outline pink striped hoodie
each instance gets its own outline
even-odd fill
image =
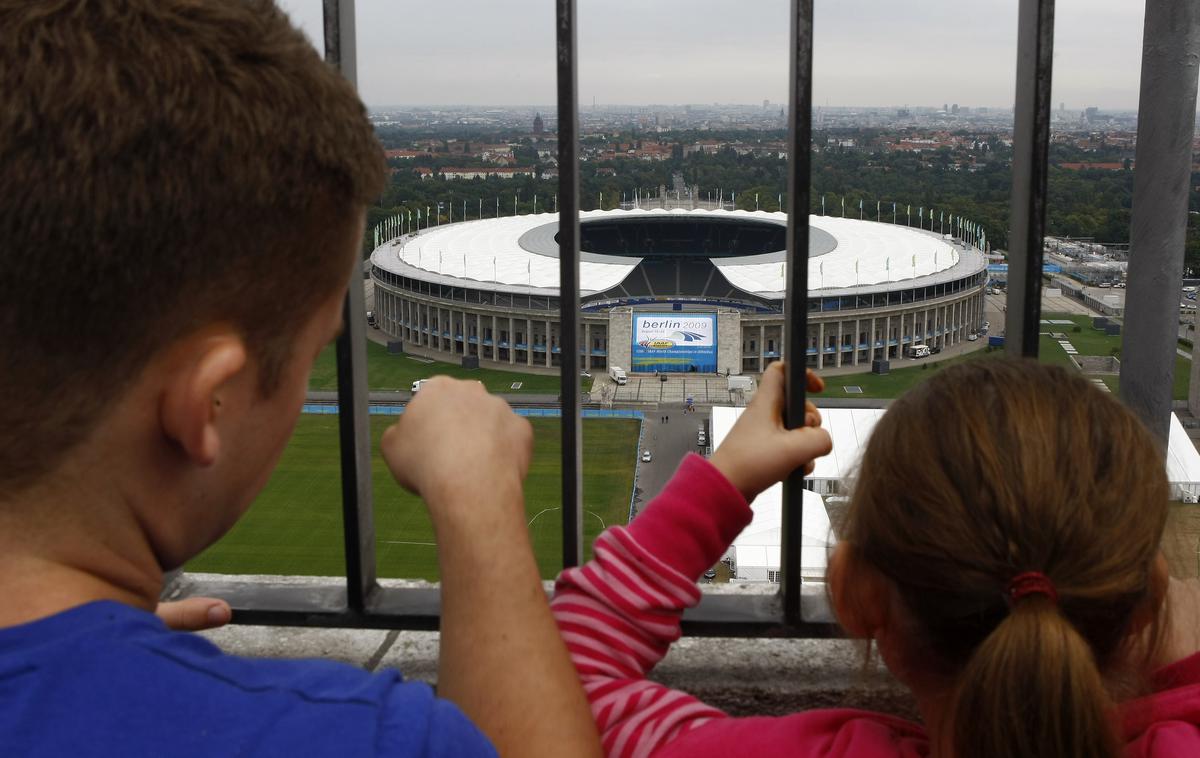
[[[681,612],[701,599],[695,579],[719,560],[736,535],[751,521],[751,510],[739,492],[703,458],[689,454],[665,489],[628,527],[610,527],[595,542],[593,560],[581,567],[564,571],[558,579],[552,609],[586,691],[608,757],[677,756],[691,758],[774,755],[914,758],[928,755],[928,740],[922,726],[888,715],[852,709],[811,710],[784,717],[733,718],[687,694],[647,680],[646,676],[679,637]],[[1169,682],[1172,688],[1130,704],[1123,715],[1129,756],[1200,755],[1200,658],[1199,654],[1156,673],[1156,681]]]

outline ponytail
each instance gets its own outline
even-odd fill
[[[938,751],[961,758],[984,756],[991,758],[1098,756],[1119,756],[1120,748],[1110,714],[1112,705],[1090,646],[1048,597],[1040,594],[1013,604],[1011,611],[976,648],[961,673],[949,710],[949,720],[941,734],[953,742],[949,750]]]
[[[1118,736],[1108,686],[1137,668],[1133,651],[1141,650],[1138,613],[1158,609],[1152,577],[1170,498],[1161,449],[1143,425],[1124,407],[1076,373],[1030,361],[980,359],[948,367],[897,399],[873,428],[839,537],[854,549],[841,553],[872,568],[893,584],[910,622],[896,637],[894,652],[900,664],[919,669],[945,697],[942,723],[930,724],[938,754],[966,758],[1118,756]],[[1157,639],[1158,620],[1152,620],[1148,640]]]

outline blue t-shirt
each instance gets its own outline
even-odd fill
[[[404,683],[394,669],[372,674],[348,665],[319,660],[292,661],[231,657],[198,635],[170,631],[152,614],[113,601],[93,602],[29,624],[0,629],[0,756],[381,756],[496,756],[489,742],[452,703],[436,698],[424,683]]]

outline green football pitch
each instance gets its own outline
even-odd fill
[[[268,484],[248,512],[228,535],[188,564],[187,571],[239,574],[344,575],[344,564],[337,415],[304,415]],[[626,419],[588,419],[583,423],[584,495],[584,534],[588,555],[591,543],[604,526],[624,523],[628,515],[637,451],[639,421]],[[432,526],[421,501],[396,485],[376,451],[372,464],[378,572],[380,576],[438,580],[438,571]],[[526,515],[538,564],[544,578],[553,578],[561,567],[560,421],[550,418],[531,418],[535,437],[533,461],[526,482]],[[372,448],[378,452],[380,435],[395,417],[371,416]],[[472,476],[470,460],[462,462],[463,476]]]

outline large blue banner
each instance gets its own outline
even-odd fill
[[[717,369],[717,314],[674,313],[633,313],[633,338],[631,368],[633,372],[688,372],[715,373]]]

